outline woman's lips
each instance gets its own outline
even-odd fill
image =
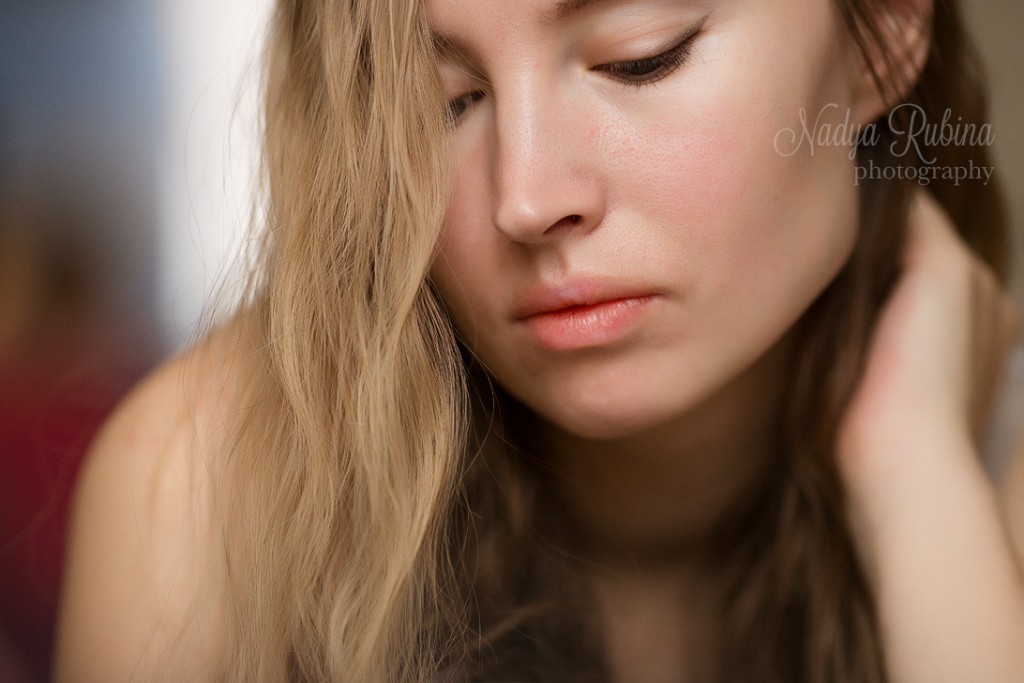
[[[613,343],[621,339],[638,326],[654,301],[656,295],[647,294],[612,298],[594,303],[567,306],[551,310],[541,311],[522,317],[521,321],[539,344],[551,350],[563,351],[597,347]]]

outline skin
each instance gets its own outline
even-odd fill
[[[784,157],[772,147],[778,130],[797,126],[800,106],[816,112],[829,101],[850,107],[850,76],[843,62],[829,59],[843,36],[837,18],[823,8],[809,14],[796,2],[760,7],[754,2],[680,3],[667,2],[607,3],[551,24],[542,19],[554,2],[505,4],[440,0],[427,4],[433,30],[464,43],[464,62],[441,63],[448,93],[452,98],[478,89],[485,95],[467,109],[454,132],[456,178],[445,238],[432,276],[466,340],[509,390],[560,427],[585,439],[621,439],[660,426],[699,405],[730,379],[742,373],[779,340],[844,263],[853,245],[856,221],[852,167],[846,147]],[[608,277],[661,293],[648,325],[625,343],[588,353],[552,353],[531,342],[523,329],[508,320],[529,286],[554,285],[584,274]],[[655,83],[636,87],[594,70],[602,64],[647,57],[669,47],[707,15],[688,63]],[[796,22],[806,41],[780,40]],[[477,70],[487,80],[466,78],[466,70]]]
[[[676,644],[690,641],[699,652],[700,566],[693,559],[703,533],[760,475],[779,397],[784,395],[789,326],[842,265],[852,245],[855,191],[846,149],[782,158],[770,146],[777,129],[796,126],[798,109],[835,101],[866,121],[881,107],[825,1],[602,5],[554,26],[536,20],[554,1],[430,0],[431,27],[472,48],[470,65],[487,76],[483,84],[465,80],[461,61],[444,67],[449,96],[483,91],[453,133],[459,169],[444,244],[433,274],[459,329],[504,385],[544,419],[542,438],[567,487],[562,492],[598,560],[593,585],[607,615],[608,650],[618,681],[678,681],[689,663]],[[996,494],[979,467],[970,418],[983,403],[1014,332],[1014,312],[990,273],[957,238],[947,218],[922,195],[914,205],[904,273],[877,329],[867,369],[837,444],[858,549],[877,596],[887,662],[893,682],[1010,681],[1024,668],[1024,591]],[[217,540],[208,527],[206,472],[222,453],[232,412],[231,377],[248,373],[238,330],[226,330],[151,376],[121,407],[96,443],[78,488],[58,639],[57,681],[204,680],[225,646]],[[507,319],[524,287],[583,271],[647,280],[661,295],[639,332],[613,348],[557,354],[536,347]],[[650,88],[634,89],[591,70],[594,65],[649,56],[713,9],[688,64]],[[1003,492],[1015,537],[1024,539],[1024,442]],[[925,50],[912,41],[907,64],[918,67]]]
[[[831,146],[812,154],[780,155],[772,144],[779,130],[799,127],[799,109],[816,112],[830,102],[852,110],[857,89],[856,58],[831,7],[822,1],[809,13],[801,2],[603,3],[558,21],[545,21],[554,2],[503,4],[437,0],[426,5],[432,29],[462,47],[440,65],[449,97],[480,92],[453,132],[456,174],[445,234],[432,276],[465,340],[505,387],[543,418],[551,459],[569,482],[568,500],[597,544],[634,554],[678,553],[694,542],[764,468],[766,432],[778,423],[792,325],[845,263],[856,237],[856,191],[848,148]],[[535,343],[513,314],[529,288],[597,275],[659,293],[642,327],[619,343],[580,352],[552,352]],[[689,61],[651,85],[626,84],[600,71],[602,65],[656,55],[701,23]],[[797,25],[802,40],[785,39]]]
[[[877,597],[888,667],[892,681],[1016,680],[1024,669],[1024,585],[1018,555],[1008,534],[1006,518],[979,460],[972,418],[993,373],[993,359],[1001,358],[1019,326],[1013,305],[1000,290],[990,270],[973,257],[935,204],[921,197],[911,220],[911,239],[904,256],[904,274],[887,305],[874,338],[866,371],[842,426],[837,444],[840,468],[850,495],[850,515],[860,553]],[[1020,492],[1012,478],[1002,507],[1015,515],[1010,526],[1019,534],[1021,520],[1012,503]]]
[[[554,20],[553,2],[429,1],[430,26],[450,45],[441,64],[447,92],[462,113],[453,132],[456,175],[444,236],[432,276],[464,340],[504,386],[537,414],[543,452],[559,476],[563,497],[600,569],[593,578],[605,615],[609,651],[618,680],[677,681],[684,666],[677,653],[635,634],[657,632],[678,643],[690,635],[700,608],[692,600],[664,600],[666,584],[700,585],[700,542],[713,524],[761,476],[784,391],[792,325],[837,273],[853,247],[857,214],[849,148],[836,145],[784,156],[771,144],[779,130],[799,129],[799,110],[850,112],[853,123],[867,123],[882,111],[880,100],[829,2],[603,2]],[[893,681],[1010,680],[1023,667],[1024,613],[1020,575],[993,494],[979,465],[970,420],[1014,333],[1015,315],[986,268],[970,255],[937,207],[922,194],[914,207],[905,273],[882,318],[860,389],[840,429],[839,462],[850,493],[857,545],[878,593],[889,668]],[[529,289],[595,274],[657,294],[638,327],[612,343],[572,350],[546,348],[516,316]],[[688,61],[653,84],[625,84],[609,75],[606,65],[655,56],[697,23],[701,26]],[[911,72],[920,71],[928,43],[913,24],[896,24],[907,48],[896,56]]]

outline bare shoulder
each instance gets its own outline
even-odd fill
[[[222,330],[200,345],[157,369],[128,396],[100,433],[88,457],[76,490],[57,639],[56,674],[57,681],[204,680],[220,660],[224,642],[222,572],[210,501],[211,478],[229,431],[228,420],[237,372],[237,345],[231,330]]]

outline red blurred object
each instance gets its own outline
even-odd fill
[[[125,354],[113,345],[85,347],[58,336],[48,343],[0,360],[0,578],[0,641],[6,636],[8,649],[20,655],[33,680],[48,681],[67,525],[70,498],[77,473],[91,440],[116,403],[144,371],[148,360],[143,353]]]

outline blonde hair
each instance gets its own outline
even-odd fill
[[[461,349],[427,278],[448,197],[445,114],[431,40],[418,3],[407,0],[280,0],[273,22],[265,93],[267,224],[252,295],[239,316],[248,370],[235,409],[235,439],[220,467],[215,492],[228,580],[229,647],[221,678],[242,681],[421,681],[492,676],[578,677],[587,660],[602,675],[593,635],[565,606],[579,605],[566,577],[573,569],[558,555],[558,525],[545,532],[543,476],[510,445],[519,411]],[[800,323],[802,341],[779,475],[757,500],[757,525],[739,514],[723,532],[722,571],[717,677],[727,680],[881,680],[885,677],[870,593],[858,569],[843,516],[842,495],[830,458],[835,426],[857,378],[873,320],[893,279],[910,187],[893,183],[869,185],[862,194],[862,236],[851,262]],[[1004,229],[995,190],[973,195],[939,185],[933,190],[986,259],[997,261]],[[934,55],[914,96],[929,108],[957,106],[969,117],[984,116],[980,92],[965,88],[973,63]],[[870,18],[885,2],[836,0],[863,52],[875,43]],[[946,49],[964,42],[955,4],[936,14],[936,36]]]
[[[230,648],[224,676],[234,680],[419,681],[443,645],[420,625],[429,604],[438,604],[437,565],[443,520],[451,500],[463,439],[464,391],[461,366],[451,328],[426,280],[445,205],[443,133],[444,113],[430,39],[416,3],[403,0],[336,2],[288,0],[278,6],[270,38],[265,117],[265,169],[269,204],[262,269],[242,324],[254,347],[237,434],[220,476],[217,494],[227,556]]]

